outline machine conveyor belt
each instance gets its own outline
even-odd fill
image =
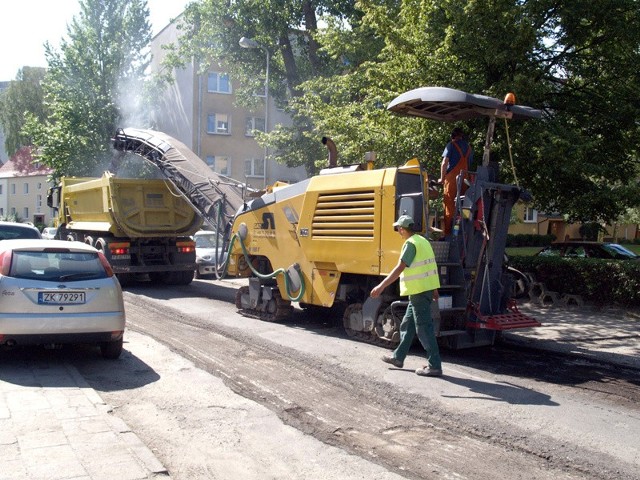
[[[130,128],[117,130],[112,142],[114,149],[123,152],[129,152],[141,156],[158,167],[164,176],[180,191],[183,196],[213,229],[224,228],[235,216],[239,208],[243,205],[245,186],[239,182],[216,173],[201,159],[183,143],[161,132]]]

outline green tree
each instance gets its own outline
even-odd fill
[[[48,71],[44,81],[45,103],[49,115],[45,123],[30,115],[25,130],[37,149],[39,160],[54,169],[56,175],[97,175],[109,165],[109,139],[125,119],[146,109],[137,95],[143,90],[144,72],[150,60],[146,48],[151,38],[151,31],[148,21],[149,11],[146,0],[80,0],[81,13],[67,27],[68,40],[63,38],[59,51],[55,51],[49,44],[45,45]],[[144,124],[144,118],[136,124]]]
[[[11,82],[8,88],[0,97],[0,122],[5,135],[5,149],[10,157],[22,147],[30,145],[31,141],[22,134],[22,130],[25,124],[25,116],[27,112],[32,114],[37,121],[44,122],[46,117],[44,108],[42,82],[45,75],[45,69],[36,67],[25,67],[19,70],[15,80]]]
[[[319,140],[325,134],[336,141],[342,163],[359,163],[366,151],[377,151],[379,165],[397,165],[417,156],[434,175],[451,126],[420,119],[395,117],[385,107],[399,93],[422,86],[444,86],[501,98],[510,90],[516,93],[518,102],[543,110],[543,121],[509,122],[509,136],[500,121],[493,143],[492,160],[501,165],[501,181],[514,182],[507,139],[513,144],[512,153],[519,183],[534,195],[536,209],[567,213],[569,220],[607,222],[639,203],[639,188],[631,173],[639,161],[640,91],[640,9],[639,0],[540,0],[528,3],[519,0],[311,1],[296,2],[263,0],[232,2],[214,0],[191,6],[184,18],[185,40],[176,54],[185,58],[198,58],[204,66],[219,57],[228,65],[231,73],[249,93],[259,88],[265,60],[260,51],[241,51],[236,43],[241,36],[253,37],[272,53],[272,87],[294,119],[294,128],[277,128],[262,140],[277,152],[278,160],[289,165],[306,165],[310,172],[324,162]],[[463,124],[480,158],[487,122],[475,120]],[[316,28],[321,18],[327,28]]]

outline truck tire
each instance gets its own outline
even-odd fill
[[[94,246],[94,242],[93,237],[89,236],[85,236],[84,239],[84,243],[90,246]]]

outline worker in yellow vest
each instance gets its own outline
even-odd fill
[[[432,301],[437,300],[440,285],[437,267],[433,250],[428,240],[422,236],[414,232],[414,220],[409,215],[401,215],[393,225],[405,241],[397,264],[394,268],[370,293],[372,299],[380,296],[384,289],[400,278],[400,296],[409,296],[409,303],[399,329],[400,333],[400,343],[391,355],[382,356],[382,360],[399,368],[403,367],[405,359],[416,335],[419,339],[426,352],[428,364],[416,370],[416,374],[423,376],[442,376],[441,360],[431,315],[431,307]]]

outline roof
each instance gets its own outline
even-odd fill
[[[52,173],[54,169],[35,163],[34,162],[30,147],[23,147],[6,162],[0,167],[0,178],[15,177],[24,177],[29,176],[48,175]]]

